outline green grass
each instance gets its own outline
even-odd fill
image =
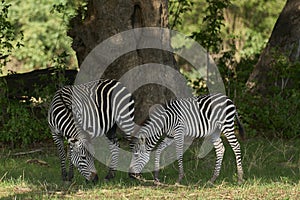
[[[84,178],[76,171],[73,182],[69,184],[61,182],[59,160],[54,146],[44,147],[42,152],[21,156],[12,156],[13,153],[26,150],[22,149],[10,151],[3,149],[0,153],[0,199],[59,199],[63,198],[74,199],[185,199],[300,199],[300,140],[269,140],[261,138],[254,138],[241,143],[242,147],[245,183],[241,185],[237,185],[236,169],[234,155],[226,143],[226,150],[220,176],[213,187],[207,183],[212,174],[215,160],[214,152],[209,153],[204,159],[196,159],[197,151],[201,143],[196,141],[185,154],[184,159],[185,177],[179,187],[175,185],[178,175],[178,167],[176,162],[161,170],[160,177],[161,181],[166,184],[162,186],[155,186],[151,183],[140,182],[129,179],[126,172],[117,172],[116,178],[109,182],[104,182],[103,179],[107,171],[104,165],[97,163],[100,182],[95,185],[85,182]],[[30,159],[38,159],[46,162],[49,166],[26,162]],[[151,173],[142,175],[147,179],[152,179],[153,177]]]

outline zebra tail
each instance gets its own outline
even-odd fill
[[[241,124],[237,111],[235,114],[238,126],[239,132],[239,134],[242,140],[245,140],[245,133],[243,125]]]

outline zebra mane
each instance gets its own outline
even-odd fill
[[[166,104],[156,104],[149,109],[149,114],[145,120],[143,122],[140,131],[138,131],[138,135],[134,136],[139,139],[142,135],[146,138],[145,141],[147,145],[150,150],[155,147],[155,141],[160,139],[164,134],[165,123],[164,120],[165,120],[164,113],[166,112],[166,108],[167,108]],[[161,118],[159,117],[162,116]]]
[[[149,113],[145,119],[146,120],[144,120],[139,124],[142,126],[143,126],[150,123],[152,119],[152,116],[159,112],[165,112],[165,111],[167,108],[167,102],[163,104],[155,104],[149,108]]]

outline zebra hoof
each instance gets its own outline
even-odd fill
[[[90,180],[86,179],[86,184],[92,183],[95,184],[97,183],[99,179],[97,174],[96,174],[93,179]]]
[[[97,183],[99,179],[97,173],[95,173],[93,172],[89,178],[90,179],[86,179],[86,183],[93,182],[91,183],[96,184]]]
[[[209,180],[206,184],[207,187],[214,187],[214,182],[211,180]]]
[[[67,181],[71,182],[74,176],[72,175],[73,176],[69,176],[67,180]]]
[[[109,181],[115,177],[113,175],[112,177],[109,173],[104,179],[105,181]]]
[[[97,173],[92,181],[95,185],[97,183],[99,179]]]
[[[72,182],[67,180],[66,180],[62,182],[64,183],[63,184],[68,187],[70,186]]]
[[[244,179],[238,179],[238,185],[242,185],[244,183]]]
[[[130,173],[128,174],[131,179],[136,179],[137,180],[141,179],[141,174],[139,173]]]
[[[155,178],[154,181],[154,185],[159,186],[162,184],[160,182],[159,179]]]
[[[107,175],[106,175],[104,179],[105,181],[109,181],[115,177],[115,175],[114,171],[109,171]]]

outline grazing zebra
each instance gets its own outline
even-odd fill
[[[66,86],[57,91],[51,103],[48,114],[48,120],[54,142],[57,146],[59,155],[61,162],[62,178],[64,181],[73,179],[73,164],[77,167],[80,173],[88,180],[92,180],[96,181],[98,179],[97,172],[94,165],[93,149],[90,143],[94,138],[105,135],[109,140],[109,146],[112,156],[108,174],[105,179],[109,179],[114,177],[114,171],[116,170],[119,152],[118,142],[116,138],[116,124],[123,131],[128,139],[133,131],[135,125],[134,120],[134,103],[132,96],[124,86],[119,82],[115,80],[100,80],[78,85]],[[66,170],[66,157],[64,147],[64,138],[66,138],[70,146],[69,161],[70,159],[69,176]]]
[[[170,101],[163,106],[159,106],[150,114],[149,118],[143,125],[136,135],[136,139],[132,140],[133,144],[133,154],[130,166],[130,175],[133,176],[140,174],[145,164],[149,161],[150,153],[161,140],[164,139],[157,148],[155,162],[155,180],[158,181],[159,158],[161,151],[175,140],[177,158],[179,167],[179,175],[178,182],[180,182],[184,176],[183,165],[183,153],[184,137],[186,136],[194,138],[209,137],[210,141],[212,142],[216,152],[216,162],[213,177],[209,180],[212,184],[219,175],[223,157],[225,150],[220,136],[221,132],[224,134],[233,150],[236,158],[238,178],[240,184],[243,180],[243,171],[242,167],[240,145],[234,133],[234,118],[237,118],[240,134],[243,138],[243,128],[239,121],[235,106],[231,100],[226,96],[222,94],[213,94],[204,96],[175,100]]]

